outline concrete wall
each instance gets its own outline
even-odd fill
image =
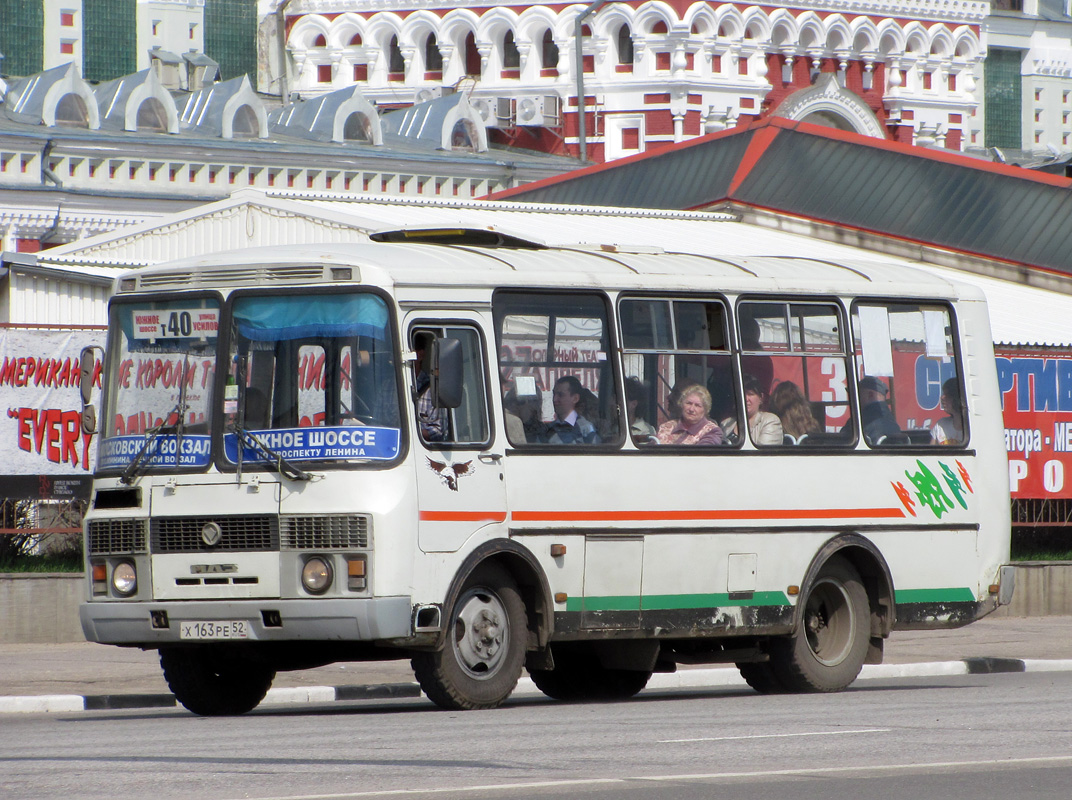
[[[79,574],[0,574],[0,645],[8,643],[54,643],[84,641],[78,617],[78,607],[84,596],[83,576]],[[1012,604],[997,611],[997,616],[1020,617],[1053,616],[1072,616],[1072,562],[1046,563],[1023,563],[1017,566],[1016,590]]]
[[[55,643],[84,641],[79,619],[78,608],[84,597],[84,578],[82,574],[51,573],[25,574],[0,573],[0,645],[11,643]]]
[[[1072,616],[1072,562],[1024,562],[1016,565],[1016,587],[1012,603],[995,612],[998,616],[1015,617]]]

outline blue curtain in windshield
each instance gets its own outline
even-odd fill
[[[324,337],[344,337],[365,336],[380,340],[387,340],[388,311],[385,304],[378,296],[365,295],[306,295],[299,297],[244,297],[234,302],[233,319],[239,333],[247,339],[257,341],[274,341]]]

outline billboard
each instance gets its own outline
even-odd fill
[[[95,460],[96,435],[82,433],[80,425],[79,358],[83,346],[103,343],[105,336],[102,327],[66,328],[62,329],[0,325],[0,453],[2,474],[24,478],[33,476],[32,484],[37,487],[35,496],[54,493],[54,487],[70,487],[71,480],[59,480],[61,476],[89,477]],[[1,496],[21,496],[23,481],[4,481]],[[100,386],[100,365],[98,360],[95,385]]]
[[[1006,445],[1009,461],[1011,494],[1014,498],[1035,499],[1072,498],[1072,348],[1036,350],[998,346],[996,350],[999,387],[1001,392]]]

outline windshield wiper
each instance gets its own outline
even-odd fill
[[[236,436],[238,451],[237,455],[240,468],[244,452],[244,445],[248,442],[255,451],[259,451],[264,462],[268,467],[281,476],[297,481],[311,481],[313,476],[287,461],[283,456],[270,448],[248,430],[235,424],[234,431]]]
[[[160,425],[147,431],[145,441],[135,456],[119,478],[120,482],[127,485],[131,485],[135,479],[143,473],[148,464],[146,458],[153,443],[161,433],[173,431],[180,433],[182,425],[184,409],[184,401],[180,399],[176,405],[164,418]],[[179,442],[176,446],[176,465],[178,464],[179,450]],[[169,421],[174,417],[174,423]]]
[[[174,408],[166,415],[158,426],[146,432],[146,440],[134,458],[124,471],[119,482],[130,486],[136,477],[143,473],[147,466],[142,463],[147,455],[152,444],[160,434],[166,431],[174,431],[176,435],[175,460],[175,469],[179,468],[182,449],[182,442],[186,410],[186,376],[189,363],[189,352],[183,356],[182,377],[179,388],[179,398]],[[175,422],[168,423],[173,417]]]

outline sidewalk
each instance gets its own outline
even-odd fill
[[[79,710],[85,708],[124,708],[174,705],[154,653],[89,643],[5,645],[0,652],[0,713],[14,711]],[[865,667],[861,679],[880,676],[943,674],[986,671],[1017,671],[1042,668],[1072,670],[1072,617],[988,618],[961,629],[894,633],[886,642],[884,664],[880,667]],[[419,695],[407,659],[394,662],[341,663],[310,670],[279,673],[266,702],[300,702]],[[676,675],[655,675],[650,687],[729,685],[740,681],[733,667],[682,667]],[[531,684],[524,680],[518,693],[531,691]]]

